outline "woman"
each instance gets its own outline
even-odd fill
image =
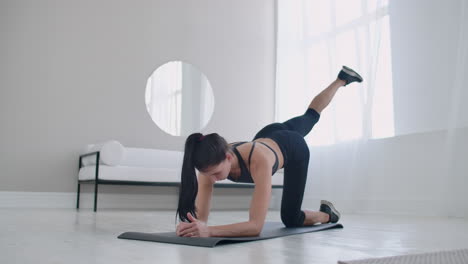
[[[318,121],[323,110],[330,102],[339,88],[353,82],[362,82],[362,76],[344,65],[336,80],[313,99],[305,113],[282,123],[274,123],[265,127],[257,133],[252,142],[240,142],[228,144],[224,138],[215,133],[204,136],[198,132],[189,136],[186,141],[182,170],[178,209],[176,215],[181,221],[176,229],[176,235],[184,237],[223,237],[258,236],[263,228],[271,197],[271,176],[279,169],[284,168],[284,177],[281,207],[281,219],[286,227],[295,227],[313,225],[317,223],[335,223],[339,220],[340,214],[329,201],[322,201],[318,212],[301,209],[307,174],[309,159],[309,149],[304,138]],[[229,178],[233,182],[244,182],[255,183],[248,221],[233,224],[217,226],[207,226],[211,197],[213,190],[213,183]],[[199,171],[198,180],[195,169]]]

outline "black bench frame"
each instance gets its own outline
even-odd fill
[[[80,195],[80,185],[86,183],[95,184],[94,193],[94,212],[98,211],[97,210],[98,184],[113,185],[125,185],[148,186],[173,186],[180,187],[180,182],[153,182],[131,181],[103,180],[99,178],[99,171],[100,151],[79,155],[79,164],[78,173],[83,166],[82,159],[85,157],[96,155],[95,178],[94,180],[78,180],[77,191],[77,199],[76,208],[79,209]],[[214,188],[254,188],[256,185],[249,183],[241,183],[231,184],[221,183],[214,184]],[[279,189],[283,188],[283,185],[272,185],[272,188]]]

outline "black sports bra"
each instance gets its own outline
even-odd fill
[[[257,141],[253,141],[253,143],[252,148],[250,152],[248,161],[249,165],[249,169],[248,170],[244,162],[244,161],[239,152],[236,148],[236,147],[249,142],[242,142],[234,143],[232,147],[233,152],[234,152],[238,159],[241,172],[240,176],[237,180],[230,176],[229,174],[228,179],[235,182],[238,182],[253,183],[253,180],[250,173],[250,163],[252,155],[256,142]],[[279,164],[277,153],[269,146],[266,144],[262,142],[257,142],[264,145],[270,149],[275,155],[276,160],[274,165],[273,166],[272,171],[272,175],[277,171]]]

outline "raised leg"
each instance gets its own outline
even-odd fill
[[[345,81],[338,79],[337,79],[331,83],[328,87],[321,92],[313,99],[308,108],[311,108],[320,113],[327,107],[332,100],[339,88],[345,85],[346,83]]]

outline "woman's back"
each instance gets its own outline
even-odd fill
[[[277,170],[282,168],[284,163],[284,159],[281,151],[279,147],[275,141],[271,139],[267,138],[260,138],[250,142],[236,142],[229,144],[238,159],[238,168],[231,171],[227,179],[237,182],[253,182],[252,178],[250,174],[250,166],[252,159],[252,155],[260,155],[264,157],[264,159],[260,159],[268,163],[268,166],[272,167],[272,174],[274,174]]]

